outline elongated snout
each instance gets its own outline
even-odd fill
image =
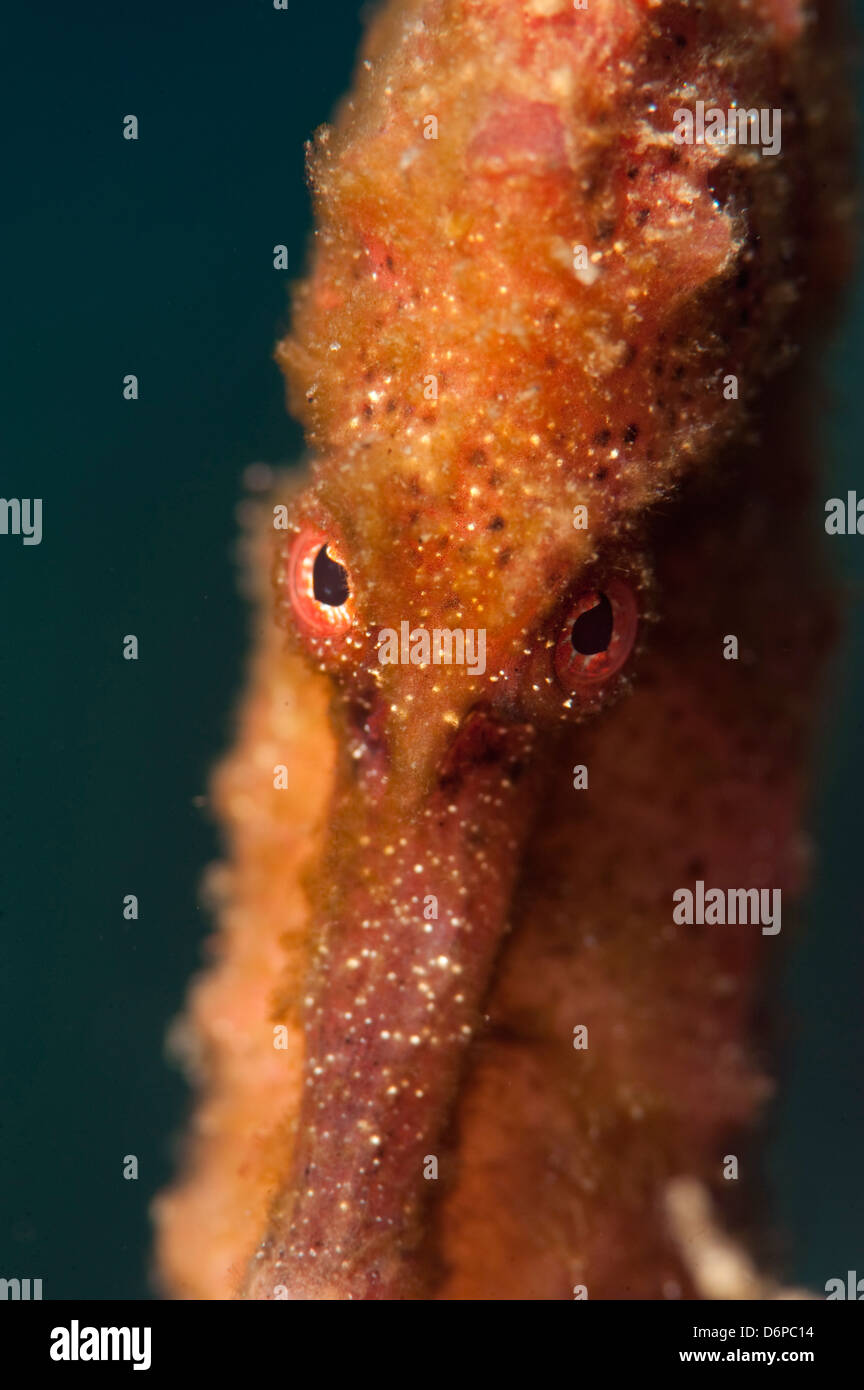
[[[534,802],[531,762],[533,731],[524,725],[506,725],[484,710],[470,710],[442,746],[432,774],[406,801],[406,779],[388,776],[386,720],[369,718],[369,770],[374,769],[379,794],[368,796],[367,779],[346,765],[337,784],[329,844],[314,885],[311,957],[305,999],[305,1082],[291,1178],[273,1207],[269,1233],[253,1260],[244,1297],[258,1299],[392,1299],[421,1297],[434,1279],[434,1243],[428,1221],[442,1147],[467,1048],[477,1030],[490,977],[506,925],[515,873]]]

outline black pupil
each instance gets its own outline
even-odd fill
[[[582,614],[575,620],[571,634],[571,640],[574,650],[578,653],[585,656],[597,654],[607,650],[612,639],[613,627],[613,615],[612,606],[606,594],[600,594],[598,604]]]
[[[321,547],[315,559],[313,567],[313,591],[316,601],[329,606],[339,607],[347,601],[349,594],[349,589],[347,572],[343,566],[330,558],[325,545]]]

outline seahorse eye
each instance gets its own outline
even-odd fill
[[[597,686],[618,672],[632,651],[638,625],[638,609],[632,590],[623,580],[611,578],[600,588],[586,589],[578,598],[567,614],[556,645],[554,659],[556,674],[562,687],[572,692]]]
[[[354,622],[354,607],[348,571],[332,541],[321,532],[308,528],[300,532],[294,541],[289,566],[289,592],[292,606],[299,625],[312,637],[336,636],[348,630]]]
[[[605,653],[608,649],[614,632],[614,616],[610,600],[604,592],[597,595],[597,603],[579,614],[572,625],[570,637],[574,651],[585,656]]]
[[[318,602],[333,607],[340,607],[346,603],[350,593],[347,572],[344,566],[328,554],[328,548],[325,544],[318,551],[313,564],[313,595]]]

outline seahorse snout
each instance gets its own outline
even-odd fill
[[[312,886],[312,957],[304,1004],[306,1057],[303,1094],[292,1173],[272,1212],[269,1232],[251,1265],[246,1298],[355,1299],[422,1297],[435,1271],[430,1161],[440,1158],[467,1048],[482,1022],[482,1007],[508,917],[516,866],[533,804],[531,727],[503,722],[485,708],[468,708],[455,730],[442,725],[438,753],[430,758],[431,775],[406,803],[406,779],[383,776],[374,799],[348,765],[339,780],[325,857]],[[371,768],[388,740],[381,712],[368,751]]]

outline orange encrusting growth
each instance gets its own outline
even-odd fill
[[[307,910],[300,880],[305,864],[319,851],[332,775],[333,751],[321,682],[288,653],[269,619],[258,624],[258,643],[234,750],[213,779],[212,805],[227,831],[228,862],[210,871],[206,896],[220,915],[221,928],[209,971],[193,987],[186,1016],[175,1029],[171,1044],[195,1081],[208,1087],[191,1135],[191,1164],[184,1182],[157,1202],[160,1275],[176,1297],[226,1299],[235,1294],[259,1237],[292,1144],[293,1118],[301,1088],[302,1041],[297,998],[305,965],[303,950]],[[290,770],[284,790],[274,785],[282,765]],[[274,1027],[284,1027],[280,1048],[274,1047]],[[267,569],[258,559],[257,571],[266,584]]]
[[[755,1033],[769,943],[757,930],[673,928],[672,893],[700,876],[715,886],[800,887],[803,852],[798,832],[826,606],[808,531],[808,454],[800,418],[769,383],[793,359],[805,323],[844,272],[844,120],[823,100],[835,80],[830,14],[805,31],[799,6],[597,0],[416,0],[384,8],[372,27],[356,89],[310,158],[318,227],[309,278],[296,291],[292,332],[277,352],[314,456],[307,486],[291,500],[288,536],[277,534],[271,625],[265,613],[238,745],[218,780],[215,801],[230,830],[221,963],[194,991],[189,1032],[201,1040],[205,1094],[186,1180],[161,1202],[160,1262],[169,1288],[182,1296],[266,1298],[568,1298],[579,1283],[594,1297],[687,1295],[693,1291],[664,1219],[664,1185],[683,1172],[718,1188],[723,1147],[756,1117],[769,1088]],[[591,689],[563,688],[554,658],[580,598],[607,585],[639,610],[641,638],[627,664]],[[674,142],[675,111],[695,104],[782,110],[782,153]],[[484,630],[485,667],[380,664],[378,633],[410,627]],[[309,624],[314,588],[297,601],[297,558],[310,534],[327,538],[350,580],[350,622]],[[723,662],[725,633],[740,634],[742,661]],[[273,1022],[289,1025],[290,1051],[273,1050]],[[272,789],[275,763],[289,764],[290,792]],[[574,766],[588,765],[588,788],[574,790]],[[571,1045],[578,1024],[588,1025],[588,1050]]]

